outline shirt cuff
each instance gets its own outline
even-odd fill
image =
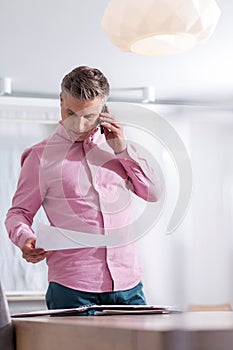
[[[121,152],[119,153],[115,153],[116,158],[120,159],[124,161],[129,161],[135,163],[135,160],[129,155],[128,150],[128,145],[127,148]]]
[[[22,232],[20,235],[20,236],[17,241],[16,244],[20,249],[22,249],[27,239],[32,238],[33,238],[36,236],[32,233],[26,232]]]

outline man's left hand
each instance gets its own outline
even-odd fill
[[[110,115],[109,110],[109,109],[106,105],[106,112],[100,114],[100,123],[104,128],[104,132],[106,140],[108,144],[113,150],[116,154],[122,152],[127,148],[127,144],[124,135],[124,131],[123,127],[120,122],[117,121],[114,117]]]

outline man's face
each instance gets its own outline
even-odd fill
[[[61,117],[62,115],[63,124],[67,132],[73,141],[82,141],[88,138],[88,137],[96,127],[99,122],[99,115],[101,112],[103,101],[101,97],[97,97],[92,100],[79,100],[67,93],[61,93],[60,95]]]

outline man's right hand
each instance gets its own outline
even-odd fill
[[[36,263],[40,262],[41,261],[47,257],[50,253],[50,252],[43,250],[45,249],[39,248],[35,248],[36,238],[32,237],[34,238],[30,238],[25,241],[24,245],[21,250],[22,250],[22,256],[27,262]]]

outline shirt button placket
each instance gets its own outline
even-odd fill
[[[98,194],[99,208],[99,209],[101,213],[104,227],[103,232],[104,230],[104,235],[108,235],[108,231],[107,231],[106,227],[109,227],[110,223],[107,217],[107,216],[104,215],[105,211],[104,203],[101,199],[101,182],[100,184],[101,179],[99,178],[98,180],[97,169],[98,171],[98,166],[92,164],[92,163],[88,158],[88,153],[91,151],[93,143],[89,140],[85,140],[83,144],[84,153],[86,158],[86,161],[90,171],[92,180],[92,185],[97,193]],[[109,249],[107,247],[105,248],[106,252],[106,263],[108,267],[112,280],[112,288],[114,288],[114,282],[111,269],[112,262],[111,264],[111,259],[108,258]]]

